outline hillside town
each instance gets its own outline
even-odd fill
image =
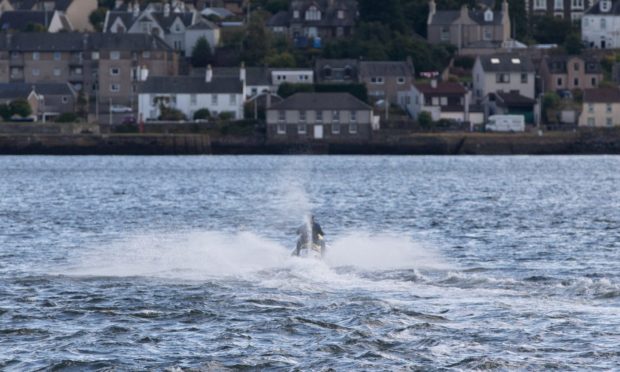
[[[620,0],[487,0],[467,1],[439,0],[185,0],[1,0],[0,13],[0,134],[62,133],[75,135],[174,133],[206,134],[212,138],[234,137],[267,144],[342,143],[394,142],[415,133],[465,133],[545,136],[550,133],[574,133],[582,131],[612,131],[620,122]]]

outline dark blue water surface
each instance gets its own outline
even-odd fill
[[[0,370],[142,370],[221,370],[245,368],[286,370],[513,369],[620,369],[620,157],[0,157]],[[290,257],[297,228],[307,213],[314,212],[326,233],[330,249],[324,261]]]

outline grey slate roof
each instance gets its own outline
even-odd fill
[[[266,86],[271,85],[271,69],[264,67],[246,67],[246,85],[259,86]],[[220,77],[239,78],[240,76],[240,68],[236,67],[217,67],[213,69],[213,76],[216,78]],[[198,73],[201,76],[205,76],[205,69],[200,69]]]
[[[61,96],[70,96],[74,95],[74,91],[71,88],[68,83],[0,83],[0,99],[9,100],[20,98],[26,98],[33,90],[38,94],[45,96],[52,96],[56,95]]]
[[[0,50],[21,51],[25,52],[32,51],[74,51],[97,50],[127,50],[132,51],[155,50],[172,50],[163,40],[150,35],[140,34],[81,33],[72,33],[32,33],[0,34]]]
[[[445,94],[462,95],[466,94],[467,90],[460,84],[455,82],[438,82],[436,87],[432,87],[431,83],[415,83],[414,85],[418,91],[428,96]]]
[[[357,98],[348,93],[297,93],[272,106],[271,109],[278,110],[371,110],[371,107]]]
[[[620,15],[620,1],[611,2],[613,3],[609,12],[601,12],[600,7],[600,1],[598,1],[583,14],[588,15]]]
[[[550,72],[555,74],[562,73],[567,73],[568,60],[572,58],[577,58],[583,60],[585,68],[585,72],[591,74],[597,74],[602,73],[602,67],[599,60],[594,57],[590,56],[586,56],[582,57],[578,56],[560,55],[552,55],[545,58],[545,62]]]
[[[206,19],[202,18],[201,18],[194,24],[188,27],[189,30],[214,30],[218,28],[218,26],[212,22]]]
[[[503,15],[501,11],[493,11],[493,20],[489,22],[484,20],[484,16],[485,10],[477,9],[468,9],[468,15],[472,20],[478,24],[483,25],[492,25],[490,24],[498,25],[503,23]],[[461,12],[458,10],[437,10],[435,14],[431,20],[431,25],[450,25],[459,18]]]
[[[583,92],[583,102],[598,103],[620,103],[620,89],[614,88],[608,87],[610,88],[605,88],[585,89]]]
[[[140,93],[181,94],[183,93],[188,94],[213,93],[226,94],[239,94],[243,92],[243,85],[238,77],[214,77],[211,82],[206,82],[204,77],[180,76],[151,76],[140,86]]]
[[[413,76],[413,71],[412,67],[407,62],[391,61],[360,61],[360,75],[363,76]]]
[[[267,27],[288,27],[290,24],[290,15],[288,11],[280,11],[274,15],[269,19],[267,23]]]
[[[39,24],[48,27],[54,15],[54,12],[35,11],[25,10],[17,10],[13,11],[4,11],[0,17],[0,29],[4,31],[7,30],[23,30],[30,24]]]
[[[127,29],[131,28],[136,22],[140,22],[146,18],[147,20],[146,14],[150,14],[154,21],[157,22],[166,33],[170,33],[170,28],[177,18],[179,18],[186,28],[192,25],[194,14],[195,13],[189,12],[180,13],[170,12],[169,16],[164,16],[164,12],[151,12],[142,14],[135,18],[131,12],[114,10],[108,12],[106,27],[104,32],[110,32],[111,27],[119,17]]]
[[[485,55],[478,57],[485,72],[534,72],[535,70],[534,66],[530,58],[526,56],[522,56],[518,54],[513,53],[511,54]],[[521,61],[519,63],[514,63],[513,59]],[[492,60],[498,60],[498,63],[493,63]]]
[[[522,95],[517,91],[504,92],[500,91],[495,93],[498,99],[497,101],[498,105],[508,107],[530,107],[536,104],[536,100]]]
[[[291,23],[328,27],[349,27],[354,25],[357,18],[358,10],[358,5],[356,0],[298,0],[290,3],[289,10],[276,13],[267,23],[267,27],[288,27]],[[317,6],[321,12],[321,20],[305,20],[305,12],[312,5]],[[293,18],[293,10],[299,11],[300,18],[296,19]],[[344,10],[344,16],[342,19],[338,18],[338,10]]]

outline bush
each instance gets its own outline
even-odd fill
[[[9,104],[9,107],[11,112],[11,116],[16,115],[18,115],[24,118],[29,116],[32,114],[32,110],[27,100],[22,99],[18,99],[13,101]]]
[[[0,107],[0,117],[5,121],[11,120],[10,119],[12,115],[9,105],[5,104],[1,104]]]
[[[418,123],[422,128],[426,129],[430,128],[433,122],[431,114],[428,112],[424,111],[419,114],[417,119]]]
[[[160,113],[159,120],[176,121],[178,121],[185,120],[185,116],[180,110],[172,108],[169,108],[162,105],[160,108]]]
[[[195,120],[205,119],[209,119],[211,116],[211,114],[208,108],[203,108],[198,110],[194,113],[193,118]]]
[[[455,67],[462,68],[467,70],[471,70],[474,66],[475,60],[473,57],[467,56],[458,56],[456,57],[455,57],[453,66]]]
[[[221,112],[219,115],[219,119],[223,121],[229,121],[233,119],[235,115],[234,114],[233,112]]]
[[[62,123],[72,123],[78,121],[78,117],[77,114],[71,112],[67,112],[67,113],[60,114],[55,120],[55,122]]]

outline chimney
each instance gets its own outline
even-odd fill
[[[434,15],[436,12],[436,4],[434,0],[430,0],[429,5],[429,13],[427,23],[430,24]]]
[[[140,70],[140,77],[139,75],[140,81],[145,81],[148,79],[149,71],[147,66],[145,65],[144,64]]]
[[[503,0],[501,7],[502,13],[504,16],[508,16],[508,10],[509,6],[507,0]]]
[[[163,13],[164,17],[169,17],[170,15],[170,3],[166,2],[164,5],[164,9]]]
[[[246,72],[245,63],[243,62],[241,63],[240,72],[240,80],[244,82],[246,81]]]
[[[437,79],[431,79],[430,84],[433,89],[436,89],[438,84],[437,81]]]
[[[136,1],[134,2],[133,11],[133,17],[137,19],[140,13],[140,6],[138,2]]]
[[[212,81],[213,77],[213,71],[211,65],[209,64],[206,69],[206,73],[205,80],[208,84],[209,83]]]
[[[123,0],[116,0],[115,2],[114,9],[118,9],[121,8],[124,2]]]
[[[463,4],[461,7],[460,12],[460,16],[461,18],[465,18],[468,17],[469,13],[468,10],[467,5]]]

